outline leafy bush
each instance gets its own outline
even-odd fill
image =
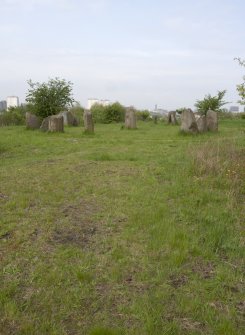
[[[25,123],[25,114],[29,109],[29,107],[27,106],[20,106],[18,107],[11,107],[7,110],[9,111],[5,111],[1,114],[0,115],[0,126],[19,125],[24,125]]]
[[[124,120],[125,112],[125,108],[118,102],[117,102],[105,107],[105,123],[120,122]]]
[[[150,114],[149,111],[145,110],[140,111],[140,110],[136,112],[137,118],[139,120],[145,121],[149,119],[150,118]]]
[[[51,79],[46,83],[34,83],[29,79],[28,83],[30,87],[27,94],[26,101],[32,105],[32,113],[33,113],[42,118],[48,117],[48,116],[56,114],[62,111],[67,109],[73,104],[74,100],[72,96],[72,83],[67,81],[63,79],[55,78],[56,79]]]
[[[197,100],[196,104],[195,102],[195,107],[197,107],[198,111],[199,112],[204,115],[206,115],[208,110],[210,109],[213,111],[218,112],[220,111],[222,106],[228,103],[222,100],[226,92],[226,90],[222,90],[224,91],[218,91],[218,92],[217,96],[212,96],[209,94],[205,96],[203,100]]]
[[[237,90],[239,95],[241,99],[239,102],[239,103],[244,105],[245,103],[245,74],[243,77],[243,83],[242,83],[238,85],[237,86]],[[239,58],[235,58],[235,60],[237,60],[242,67],[245,67],[245,60],[243,60]]]
[[[125,107],[123,106],[118,102],[117,102],[108,106],[104,106],[99,104],[95,104],[91,107],[91,111],[93,116],[94,121],[98,123],[105,123],[120,122],[124,120],[125,112]]]
[[[96,104],[93,105],[90,110],[92,113],[94,122],[99,123],[106,123],[104,122],[105,118],[105,106],[96,103]]]

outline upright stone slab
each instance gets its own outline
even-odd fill
[[[26,128],[29,129],[39,129],[41,125],[42,122],[40,117],[37,116],[31,113],[27,112],[26,111],[25,117],[26,115]]]
[[[79,121],[78,121],[77,117],[74,116],[73,124],[71,124],[75,127],[77,127],[79,125]]]
[[[217,112],[211,111],[213,110],[208,110],[206,117],[207,119],[207,130],[210,131],[214,131],[212,132],[218,131],[218,117]]]
[[[84,113],[83,117],[84,123],[85,133],[89,133],[93,134],[94,132],[94,125],[93,121],[92,114],[89,110],[85,110]]]
[[[206,116],[204,115],[200,116],[199,115],[196,119],[196,123],[197,123],[198,130],[200,133],[208,131],[207,130],[207,125]]]
[[[64,120],[62,115],[51,115],[49,119],[49,125],[48,130],[51,132],[63,132],[64,130]]]
[[[125,127],[128,129],[134,129],[138,128],[136,126],[136,113],[134,109],[132,108],[128,108],[126,109],[125,118]]]
[[[172,111],[168,113],[168,123],[171,124],[177,124],[176,113],[176,111]]]
[[[195,117],[193,111],[190,109],[185,109],[181,114],[181,125],[180,130],[187,133],[197,133],[198,131],[198,129]]]
[[[76,118],[71,111],[64,111],[58,114],[61,115],[62,115],[64,119],[64,125],[70,126],[74,126],[77,125],[78,122],[77,122]]]
[[[45,118],[44,118],[40,127],[40,130],[45,132],[49,130],[49,122],[50,116]]]
[[[156,115],[155,115],[152,117],[154,124],[157,124],[158,120],[158,116]]]

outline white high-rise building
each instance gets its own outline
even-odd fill
[[[19,105],[19,98],[16,96],[8,96],[7,99],[7,109],[9,109],[11,107],[18,107]]]
[[[87,102],[87,107],[90,111],[91,107],[95,104],[98,104],[99,103],[99,99],[93,98],[89,98]]]
[[[88,107],[89,111],[94,104],[99,104],[104,106],[108,106],[110,103],[110,101],[106,99],[105,100],[94,98],[89,98],[87,104],[87,109]]]

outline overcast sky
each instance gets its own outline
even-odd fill
[[[6,99],[7,95],[17,95],[23,103],[28,89],[27,79],[42,82],[55,77],[63,78],[73,82],[74,98],[86,107],[88,97],[92,97],[116,101],[139,108],[154,108],[155,104],[166,109],[174,109],[182,107],[193,107],[197,99],[201,99],[208,93],[215,95],[218,90],[227,89],[226,99],[235,105],[238,98],[235,86],[241,82],[245,69],[239,66],[234,57],[245,58],[245,0],[89,0],[0,0],[0,100]]]

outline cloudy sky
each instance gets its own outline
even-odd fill
[[[126,105],[133,105],[138,108],[153,108],[155,104],[166,109],[173,109],[183,107],[193,107],[197,99],[201,99],[208,93],[215,95],[218,90],[227,89],[226,100],[235,104],[238,99],[236,85],[242,82],[242,76],[245,70],[234,61],[234,57],[245,58],[245,0],[96,0],[0,0],[0,101],[11,95],[17,95],[23,103],[28,89],[27,79],[42,82],[54,77],[65,78],[73,83],[74,98],[86,106],[88,97],[93,97],[118,101]]]

